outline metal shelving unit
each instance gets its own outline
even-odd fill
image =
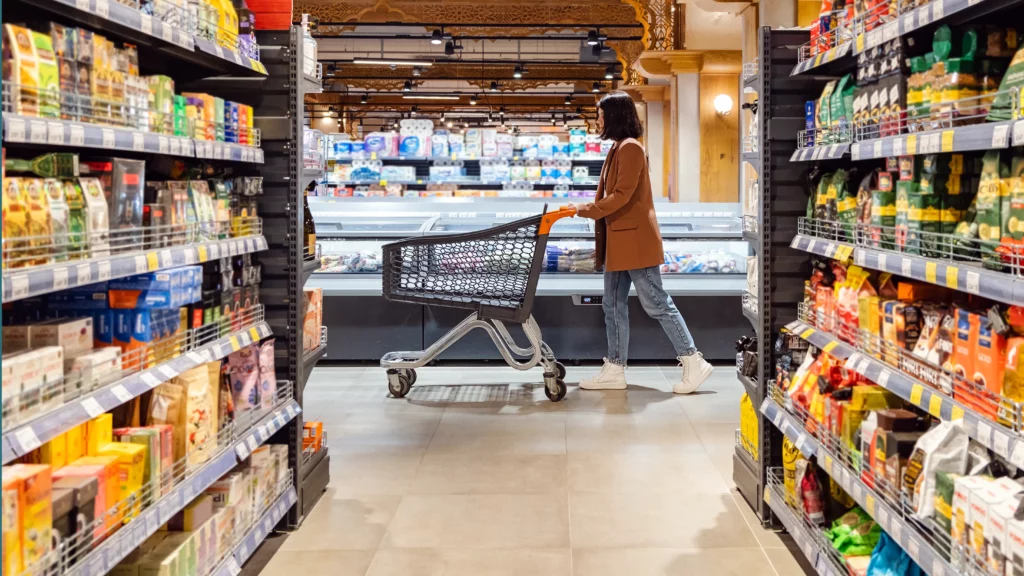
[[[764,383],[774,378],[773,338],[781,327],[796,318],[796,305],[802,294],[803,280],[799,273],[803,257],[789,247],[789,241],[796,232],[797,217],[805,212],[806,200],[803,183],[806,171],[805,165],[791,163],[790,159],[796,147],[796,132],[803,127],[803,93],[809,81],[803,78],[790,78],[787,72],[797,64],[798,47],[807,40],[807,32],[774,30],[765,26],[759,30],[759,45],[756,72],[751,70],[746,84],[758,92],[758,158],[752,162],[760,179],[760,199],[754,227],[744,236],[749,238],[758,259],[759,282],[756,293],[749,294],[757,303],[757,315],[751,318],[758,340],[758,381],[750,397],[756,407],[764,401]],[[746,500],[766,523],[771,521],[771,513],[763,498],[767,467],[781,462],[780,438],[777,432],[761,418],[759,424],[759,468],[753,472],[744,462],[739,450],[734,455],[733,478]]]
[[[254,107],[255,123],[261,130],[262,146],[266,152],[266,160],[261,169],[264,180],[264,191],[259,208],[269,249],[262,261],[264,265],[262,294],[267,311],[267,321],[273,330],[276,340],[278,378],[294,381],[296,401],[303,406],[303,388],[315,362],[308,362],[302,348],[302,319],[303,287],[308,276],[309,260],[303,245],[303,201],[305,185],[302,136],[305,94],[315,92],[318,84],[302,73],[303,47],[301,27],[294,26],[290,30],[261,32],[256,34],[261,48],[261,60],[266,66],[269,75],[260,92],[262,100]],[[326,473],[322,483],[309,484],[302,468],[302,439],[303,421],[301,417],[292,420],[283,432],[290,447],[289,460],[296,496],[296,504],[285,517],[288,528],[297,528],[303,516],[319,498],[326,486]]]

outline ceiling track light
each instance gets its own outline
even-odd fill
[[[607,66],[606,69],[604,78],[607,80],[611,80],[613,79],[615,74],[615,70],[613,66]]]
[[[513,76],[514,78],[518,79],[522,78],[523,74],[522,66],[517,64],[514,69]]]
[[[416,116],[418,112],[418,110],[417,106],[412,106],[410,112],[411,116]]]
[[[506,111],[505,107],[503,105],[499,110],[499,114],[500,116],[504,116]]]
[[[601,90],[601,86],[600,82],[594,82],[591,91],[594,93],[599,93]]]
[[[412,86],[411,81],[405,81],[402,88],[403,92],[409,92],[412,90]],[[596,82],[595,85],[596,87]]]
[[[565,99],[565,105],[571,105],[572,103],[572,95],[567,95]]]
[[[369,99],[367,95],[365,94],[363,94],[360,100],[360,103],[363,104],[367,104]]]
[[[591,46],[599,45],[598,32],[595,30],[590,30],[587,35],[586,43]]]
[[[443,43],[443,33],[441,29],[435,29],[431,34],[430,42],[435,45],[439,45]]]
[[[413,67],[412,71],[412,75],[415,76],[420,76],[422,73],[422,69],[419,67]],[[610,78],[610,75],[605,77]]]
[[[493,93],[500,91],[499,90],[499,85],[497,81],[492,81],[490,85],[490,87],[489,91]]]
[[[446,56],[455,56],[455,46],[454,41],[450,40],[445,44],[444,52]]]
[[[477,105],[478,99],[479,98],[475,95],[471,95],[469,101],[470,105],[474,106]]]

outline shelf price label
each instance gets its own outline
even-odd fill
[[[958,275],[959,269],[954,266],[946,266],[946,279],[945,283],[947,287],[954,289],[954,290],[958,288]]]
[[[84,134],[84,128],[79,125],[70,125],[70,144],[73,146],[83,146],[85,141]]]
[[[907,136],[906,141],[906,155],[913,155],[917,154],[917,135],[913,134]]]
[[[995,126],[993,128],[991,143],[991,148],[1005,148],[1008,146],[1009,126],[1004,124]]]
[[[45,121],[29,121],[29,142],[41,144],[46,142],[47,138],[47,127]]]
[[[942,132],[941,137],[941,152],[952,152],[954,148],[954,142],[955,130],[947,130]],[[941,2],[936,2],[932,4],[934,5],[941,4]]]
[[[64,124],[57,122],[47,122],[47,143],[54,145],[64,145]]]
[[[173,42],[173,34],[174,32],[172,27],[167,25],[161,25],[161,36],[165,41],[169,42]]]
[[[153,20],[151,15],[145,14],[140,13],[141,25],[141,30],[144,34],[151,35],[153,34]]]
[[[904,138],[898,137],[893,140],[893,156],[902,156],[904,153]]]
[[[55,268],[53,271],[53,286],[54,290],[62,290],[68,288],[68,283],[69,273],[68,268]]]
[[[26,126],[24,120],[13,118],[5,119],[6,135],[8,140],[16,142],[24,142],[26,137]]]
[[[101,129],[101,140],[103,148],[113,148],[115,144],[115,134],[113,130],[107,129]]]
[[[96,8],[95,10],[96,14],[105,19],[109,19],[109,7],[108,0],[96,0]]]
[[[937,394],[933,392],[929,399],[929,403],[928,410],[931,415],[937,418],[941,418],[942,397]]]
[[[933,283],[937,283],[937,263],[933,262],[926,262],[925,267],[925,278],[927,282]]]

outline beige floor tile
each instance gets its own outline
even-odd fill
[[[569,492],[572,542],[572,548],[601,548],[674,547],[699,548],[754,547],[758,544],[729,494],[695,496],[680,492],[675,494],[657,493],[621,493]]]
[[[269,563],[260,571],[260,576],[294,576],[298,575],[307,576],[364,576],[374,555],[374,551],[334,550],[323,551],[313,554],[303,551],[290,551],[282,549],[276,552]],[[289,541],[296,536],[291,535]]]
[[[765,552],[776,571],[779,576],[810,576],[816,573],[806,559],[799,547],[792,545],[791,547],[777,548],[766,548]]]
[[[479,549],[569,548],[568,513],[565,497],[541,495],[457,495],[427,496],[405,496],[382,544],[382,548],[444,548]]]
[[[566,490],[566,455],[473,454],[446,455],[427,453],[421,462],[408,493],[418,494],[564,494]]]
[[[351,497],[339,496],[333,488],[329,488],[311,513],[306,517],[298,530],[291,534],[282,546],[282,550],[318,551],[327,550],[373,550],[378,547],[395,515],[401,501],[400,496],[371,496]]]
[[[743,496],[736,490],[732,491],[733,498],[741,515],[754,535],[761,547],[766,548],[785,548],[791,540],[785,533],[768,528],[762,527],[760,520]]]
[[[540,415],[536,418],[506,417],[476,417],[464,414],[456,418],[444,420],[439,424],[427,450],[428,454],[468,455],[491,454],[566,454],[566,440],[565,423],[558,418],[545,418]]]
[[[578,417],[574,414],[569,416],[566,425],[566,445],[569,453],[629,453],[674,451],[703,453],[704,449],[691,424],[682,417],[658,418],[597,418],[587,415]]]
[[[694,451],[658,453],[648,452],[627,452],[610,454],[594,453],[571,453],[568,458],[569,490],[614,493],[640,492],[644,493],[719,494],[728,494],[729,486],[722,478],[708,455]]]
[[[335,490],[335,497],[369,495],[404,495],[409,493],[423,454],[374,454],[346,454],[341,457],[332,458],[330,468],[330,487]]]
[[[725,576],[777,576],[761,548],[682,549],[654,548],[637,549],[573,550],[573,576],[621,576],[625,575],[650,576],[695,576],[702,575]]]
[[[385,454],[417,454],[425,451],[437,429],[439,422],[436,418],[420,421],[413,419],[405,422],[399,417],[394,420],[381,420],[374,422],[369,422],[328,426],[328,431],[332,453],[337,453],[342,455],[355,454],[380,455]]]
[[[470,550],[442,549],[385,549],[377,552],[366,576],[568,576],[572,575],[571,552],[567,549]]]

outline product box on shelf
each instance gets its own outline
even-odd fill
[[[5,566],[12,566],[16,570],[11,574],[18,574],[23,570],[37,566],[50,551],[53,520],[52,507],[52,484],[51,467],[47,465],[37,465],[18,464],[2,467],[4,502],[17,510],[9,510],[5,505],[4,514],[11,512],[17,515],[17,520],[5,522],[15,526],[19,533],[16,539],[20,541],[21,548],[4,550]],[[8,560],[10,554],[15,557]]]
[[[70,506],[63,517],[54,514],[53,523],[53,529],[58,532],[62,540],[75,537],[82,551],[91,549],[92,534],[88,532],[87,527],[91,526],[97,516],[96,503],[99,487],[96,477],[76,477],[70,476],[53,481],[54,490],[64,490],[70,493]]]

